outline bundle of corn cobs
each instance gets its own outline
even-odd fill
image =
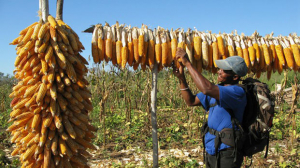
[[[183,29],[169,30],[159,27],[153,30],[149,29],[143,24],[141,28],[133,27],[126,27],[117,23],[111,26],[107,23],[103,26],[99,24],[84,31],[87,32],[93,32],[92,39],[92,54],[95,63],[99,63],[103,60],[107,61],[112,61],[112,64],[124,68],[127,63],[136,70],[140,64],[143,71],[149,66],[152,70],[154,62],[158,63],[160,71],[163,67],[171,67],[173,60],[178,67],[175,58],[177,46],[185,49],[191,62],[196,66],[199,71],[203,69],[211,71],[215,73],[217,69],[214,60],[220,59],[224,59],[230,56],[238,55],[244,58],[249,69],[249,72],[255,72],[258,78],[262,72],[268,72],[268,77],[270,77],[272,72],[278,71],[280,73],[285,69],[289,68],[298,71],[300,66],[300,58],[299,54],[300,38],[295,34],[285,37],[273,37],[273,33],[269,34],[264,37],[255,32],[250,36],[245,36],[244,34],[238,35],[237,32],[229,34],[213,34],[210,32],[206,33],[201,31],[188,29],[185,33]]]
[[[20,36],[14,40],[9,44],[17,45],[16,50],[18,55],[15,61],[15,76],[19,81],[17,85],[13,87],[13,92],[9,95],[13,99],[11,103],[12,110],[9,121],[14,123],[6,130],[12,133],[11,142],[17,144],[11,155],[20,155],[20,159],[22,163],[22,167],[88,167],[86,158],[89,154],[86,150],[87,148],[94,149],[96,148],[91,144],[91,140],[94,136],[92,132],[96,129],[89,124],[88,111],[92,110],[92,105],[90,100],[91,94],[87,88],[88,83],[84,76],[88,71],[85,65],[89,63],[79,53],[84,48],[81,43],[77,34],[66,24],[61,20],[56,20],[49,14],[47,23],[40,21],[31,25],[20,32]]]

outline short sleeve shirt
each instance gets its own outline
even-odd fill
[[[240,87],[236,85],[225,86],[217,85],[219,88],[219,98],[218,102],[215,98],[202,94],[204,93],[199,93],[196,95],[200,101],[204,109],[209,112],[208,121],[208,126],[213,129],[220,131],[225,128],[232,128],[231,119],[230,115],[226,109],[231,109],[233,112],[236,119],[241,123],[242,123],[243,114],[244,112],[247,101],[245,91]],[[207,152],[211,155],[215,155],[215,148],[214,144],[215,136],[207,132],[205,136],[205,148]],[[221,144],[218,151],[231,147],[222,143]]]

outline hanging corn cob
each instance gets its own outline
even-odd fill
[[[162,51],[161,49],[162,57],[161,55],[162,59],[162,63],[163,67],[166,67],[167,66],[168,58],[168,51],[167,40],[166,33],[163,29],[160,34],[161,44]]]
[[[219,56],[218,47],[216,35],[213,34],[212,37],[212,43],[213,55],[213,59],[214,67],[218,67],[217,66],[215,62],[215,60],[219,60],[220,59]]]
[[[176,56],[177,46],[178,45],[177,40],[177,35],[176,31],[179,31],[177,30],[173,31],[173,30],[172,28],[170,33],[171,39],[171,44],[172,56],[173,60],[176,60]]]
[[[243,51],[241,47],[240,40],[241,42],[239,35],[238,36],[237,31],[236,33],[235,31],[236,35],[234,39],[234,42],[236,47],[237,55],[243,58]]]
[[[16,144],[16,147],[12,153],[13,156],[19,154],[22,165],[22,167],[57,167],[62,166],[64,160],[71,165],[75,165],[80,160],[85,160],[84,153],[86,148],[96,149],[90,142],[90,138],[94,136],[91,132],[96,130],[88,123],[88,112],[93,108],[90,101],[91,95],[87,88],[88,83],[83,76],[88,72],[85,66],[88,62],[78,53],[84,48],[80,42],[76,33],[66,24],[60,20],[55,20],[50,14],[48,17],[49,22],[44,23],[40,22],[25,29],[21,32],[26,39],[16,42],[15,40],[10,44],[18,45],[17,50],[18,55],[15,62],[15,77],[19,80],[18,84],[14,86],[10,95],[14,99],[11,103],[12,111],[10,115],[12,124],[6,129],[12,133],[11,142]],[[98,28],[96,27],[93,34],[92,47],[94,61],[99,63],[99,58],[96,51],[98,51],[97,39]],[[82,162],[81,167],[89,167],[86,162]],[[27,39],[29,35],[30,40]],[[30,50],[35,48],[37,50]]]
[[[257,35],[258,37],[258,35],[256,31],[255,31],[252,36],[251,39],[252,37],[252,45],[254,49],[255,54],[254,58],[249,57],[251,58],[251,65],[253,65],[252,62],[254,63],[254,59],[255,60],[259,63],[262,57],[261,58],[261,54],[258,42],[259,42],[258,39]]]
[[[155,36],[153,34],[152,30],[148,29],[149,40],[148,51],[148,60],[150,69],[153,69],[154,68],[155,58]]]
[[[172,55],[171,42],[170,34],[169,30],[166,30],[167,43],[168,51],[168,56],[167,67],[171,67],[172,65],[173,59]]]
[[[233,37],[233,34],[229,34],[231,35],[227,34],[227,38],[228,46],[229,56],[232,56],[236,55],[235,52],[235,48],[234,43],[232,37],[233,39],[232,35]]]
[[[160,29],[159,26],[155,33],[155,41],[156,39],[155,48],[155,55],[156,61],[158,64],[161,63],[162,59],[162,51],[161,40],[160,33]]]
[[[123,26],[121,26],[123,25],[119,26],[118,22],[116,25],[116,33],[117,37],[116,48],[116,57],[117,63],[120,67],[121,66],[122,60],[122,40],[121,42],[122,38],[122,32]]]
[[[291,51],[289,47],[290,44],[289,44],[288,40],[282,37],[280,40],[281,45],[283,46],[284,56],[287,63],[287,65],[290,69],[294,69],[294,58]]]
[[[110,60],[112,59],[112,54],[113,56],[112,52],[113,52],[112,48],[113,50],[112,45],[112,36],[111,27],[107,26],[109,27],[106,27],[107,32],[106,33],[105,48],[105,54],[107,59]]]
[[[129,25],[128,32],[127,40],[128,42],[128,62],[129,66],[132,66],[134,61],[134,48],[132,40],[132,30]]]
[[[148,61],[148,42],[149,44],[148,40],[149,42],[148,27],[145,25],[143,25],[141,31],[143,31],[144,42],[143,43],[144,46],[142,52],[143,50],[141,61],[141,66],[142,70],[145,70],[147,65],[149,64]]]
[[[197,60],[201,59],[202,53],[202,37],[201,39],[200,34],[196,29],[195,31],[193,40],[194,42],[194,56],[195,60]]]
[[[207,70],[211,70],[212,68],[213,54],[212,41],[212,37],[211,32],[208,32],[206,38],[207,36],[208,48],[208,63]]]
[[[98,46],[99,58],[100,62],[104,60],[105,51],[105,47],[104,36],[103,26],[101,24],[99,25],[98,26],[98,39],[97,37],[98,41]]]
[[[256,61],[258,62],[259,60],[260,59],[256,60],[256,49],[253,47],[251,39],[248,39],[247,42],[248,49],[250,61],[250,62],[253,67]],[[259,52],[259,47],[258,50]]]
[[[208,44],[207,39],[205,33],[201,33],[202,43],[202,60],[203,68],[207,68],[208,66],[209,57]]]
[[[127,39],[126,28],[122,29],[122,43],[121,58],[121,68],[124,69],[128,60],[128,54]]]
[[[243,35],[242,33],[241,40],[241,45],[243,52],[243,57],[248,68],[248,72],[250,72],[251,66],[250,55],[249,57],[250,52],[248,51],[248,47],[246,42],[246,38],[245,40]]]
[[[270,57],[269,50],[269,46],[267,42],[266,42],[264,38],[261,38],[261,42],[263,50],[264,59],[267,66],[269,66],[272,62],[272,58]]]
[[[95,26],[95,28],[93,32],[92,39],[92,46],[91,44],[92,48],[92,56],[95,63],[100,63],[99,55],[98,46],[98,38],[97,40],[98,36],[98,26]],[[55,41],[57,40],[52,40]]]
[[[192,50],[193,52],[192,43],[191,31],[192,30],[188,29],[185,36],[187,38],[185,39],[186,43],[185,50],[188,56],[191,63],[193,64],[194,60],[193,54]]]
[[[295,42],[291,35],[288,36],[291,47],[293,54],[295,62],[299,69],[300,65],[300,55],[298,46]]]

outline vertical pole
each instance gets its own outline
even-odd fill
[[[63,4],[64,0],[57,0],[57,6],[56,15],[56,19],[61,20],[63,20]]]
[[[49,4],[48,0],[42,0],[41,7],[42,16],[43,22],[47,22],[47,18],[49,14],[49,5],[47,4]]]
[[[157,93],[157,72],[158,67],[157,63],[154,64],[154,68],[152,71],[152,82],[151,99],[151,113],[152,131],[153,149],[153,168],[158,168],[158,146],[157,129],[157,122],[156,111]]]

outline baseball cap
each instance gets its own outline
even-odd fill
[[[219,68],[225,70],[231,70],[236,74],[241,77],[245,76],[247,74],[248,70],[247,66],[243,58],[239,56],[231,56],[223,60],[215,60],[215,62],[218,67]]]

